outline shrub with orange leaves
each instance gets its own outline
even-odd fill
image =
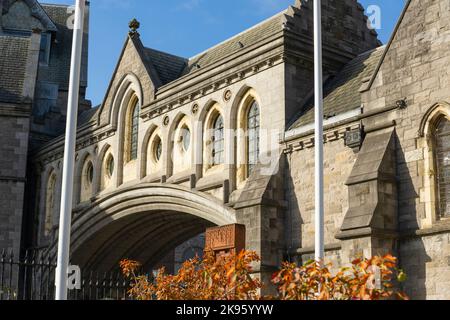
[[[197,257],[184,263],[176,275],[167,275],[164,268],[160,269],[153,282],[146,276],[136,276],[136,271],[140,267],[139,263],[128,260],[124,260],[120,264],[123,274],[132,279],[132,285],[128,295],[137,300],[254,300],[259,299],[258,291],[261,287],[259,280],[251,277],[252,270],[251,264],[260,260],[256,253],[247,251],[243,251],[237,255],[225,255],[217,258],[211,253],[206,253],[202,261]]]
[[[255,252],[243,251],[237,255],[227,255],[216,258],[213,253],[206,253],[202,261],[197,257],[184,263],[176,275],[168,275],[163,267],[158,273],[156,278],[152,280],[146,276],[137,276],[137,271],[141,266],[137,261],[123,260],[120,264],[123,274],[132,279],[132,285],[128,295],[137,300],[257,300],[261,299],[298,300],[376,300],[397,298],[407,300],[407,296],[396,288],[396,284],[406,280],[406,276],[402,271],[397,269],[397,259],[391,255],[354,260],[350,267],[342,268],[334,275],[330,271],[331,266],[311,261],[300,267],[292,263],[284,263],[281,270],[274,275],[272,281],[277,287],[279,293],[278,297],[261,297],[258,290],[262,288],[260,281],[251,277],[252,270],[251,264],[260,260]]]
[[[278,286],[279,295],[281,300],[377,300],[397,298],[403,300],[409,299],[404,293],[396,289],[396,284],[406,280],[406,276],[403,271],[397,269],[397,259],[391,255],[387,255],[382,257],[376,256],[369,259],[358,259],[353,261],[350,267],[341,268],[334,276],[330,271],[331,265],[325,266],[315,261],[310,261],[301,267],[291,263],[285,263],[280,271],[273,276],[273,283]]]

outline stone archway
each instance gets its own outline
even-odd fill
[[[78,213],[73,219],[71,245],[71,263],[81,266],[85,270],[94,270],[98,272],[107,272],[117,269],[119,260],[126,258],[137,260],[143,263],[145,267],[151,267],[157,263],[169,252],[186,241],[203,232],[209,227],[236,223],[236,218],[234,210],[225,206],[214,198],[206,194],[188,189],[184,187],[166,184],[142,184],[130,187],[125,187],[94,201],[91,205]]]

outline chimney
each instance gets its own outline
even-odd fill
[[[25,73],[25,76],[22,95],[24,96],[26,100],[32,101],[34,98],[38,70],[39,62],[40,45],[41,41],[41,35],[42,31],[39,29],[33,29],[30,39],[30,43]]]

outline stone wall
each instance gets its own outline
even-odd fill
[[[23,209],[24,203],[24,196],[26,177],[26,170],[28,146],[28,141],[29,119],[24,117],[12,117],[0,116],[0,128],[2,128],[2,132],[0,136],[0,248],[8,249],[12,249],[17,257],[19,253],[21,238]]]
[[[413,0],[408,2],[408,6],[406,11],[379,71],[370,88],[363,96],[366,112],[385,111],[364,121],[366,128],[388,125],[395,121],[398,138],[397,157],[398,185],[398,214],[400,235],[399,248],[402,266],[411,276],[406,286],[407,292],[414,298],[450,298],[450,276],[448,236],[450,230],[447,219],[442,219],[436,211],[435,185],[431,167],[432,149],[429,143],[429,132],[421,132],[424,124],[434,120],[428,115],[439,108],[444,115],[448,114],[448,104],[450,100],[450,59],[448,55],[450,48],[450,3],[445,0]],[[407,105],[405,109],[385,110],[405,98]]]
[[[287,155],[289,166],[287,176],[287,184],[286,188],[287,192],[289,222],[286,228],[290,238],[287,244],[289,251],[295,250],[299,248],[312,248],[314,245],[314,216],[315,212],[314,195],[314,171],[315,167],[314,158],[314,145],[310,143],[309,147],[302,150],[294,151]],[[343,139],[339,139],[325,144],[324,148],[325,166],[324,164],[325,187],[325,241],[327,245],[332,245],[338,242],[335,237],[340,229],[345,213],[349,207],[348,192],[348,188],[345,184],[351,172],[356,160],[357,155],[351,148],[346,147]]]

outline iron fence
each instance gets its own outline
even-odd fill
[[[22,257],[16,258],[12,251],[2,250],[0,257],[0,301],[5,300],[53,300],[55,296],[55,290],[54,283],[55,277],[56,263],[47,257],[46,253],[36,250],[27,250]],[[127,292],[130,286],[130,281],[122,276],[119,272],[105,273],[100,273],[93,271],[83,271],[81,277],[81,286],[80,290],[70,290],[68,296],[68,300],[124,300],[128,297]]]

